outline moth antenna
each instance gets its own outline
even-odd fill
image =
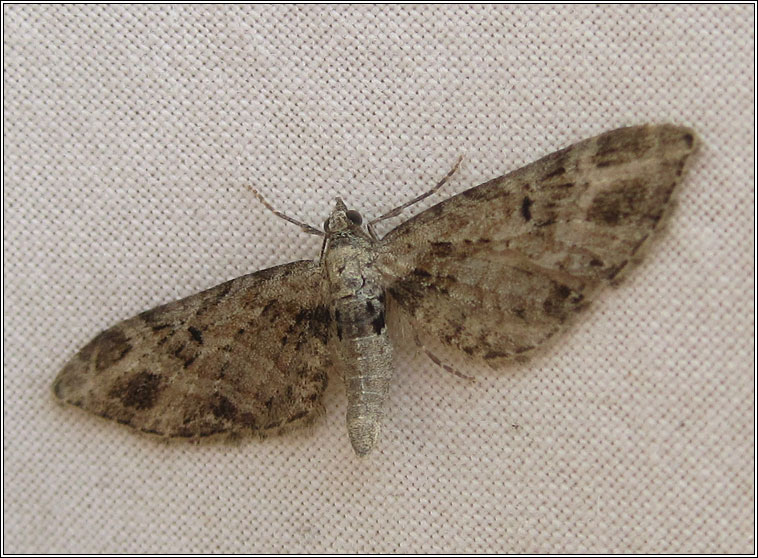
[[[323,234],[323,240],[319,258],[319,262],[322,262],[324,257],[325,251],[326,250],[327,236]]]
[[[443,179],[439,182],[430,190],[412,200],[401,205],[384,214],[368,223],[367,227],[371,230],[371,227],[378,222],[394,217],[400,214],[404,209],[425,199],[439,190],[455,173],[458,169],[464,157],[460,156],[454,166]]]
[[[246,184],[245,186],[249,189],[261,204],[275,215],[289,222],[298,226],[303,232],[318,236],[325,236],[324,232],[312,226],[297,220],[275,209],[253,186]]]

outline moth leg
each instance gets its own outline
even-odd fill
[[[301,222],[282,213],[277,210],[268,202],[265,199],[252,185],[246,185],[261,204],[275,215],[291,223],[296,225],[304,232],[318,236],[325,236],[324,232],[308,224]]]
[[[384,220],[397,216],[406,208],[425,199],[437,191],[453,176],[458,169],[464,156],[460,156],[454,166],[442,180],[435,185],[432,189],[408,202],[401,205],[384,214],[368,223],[367,228],[371,233],[373,225]],[[371,236],[375,236],[373,231]]]
[[[418,348],[422,350],[431,361],[453,375],[471,382],[476,382],[476,378],[474,377],[463,374],[447,364],[443,362],[427,348],[423,344],[416,333],[414,331],[413,337],[414,341]]]

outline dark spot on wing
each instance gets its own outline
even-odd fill
[[[557,166],[554,168],[549,172],[543,176],[544,181],[545,180],[559,176],[561,176],[565,174],[566,170],[564,166]]]
[[[123,332],[117,326],[104,332],[99,335],[80,351],[79,355],[82,360],[87,361],[92,354],[96,351],[96,356],[95,367],[97,371],[101,371],[111,366],[121,360],[132,350],[132,346]]]
[[[564,285],[558,285],[555,290],[556,293],[559,298],[564,299],[568,298],[571,293],[571,289]]]
[[[448,295],[449,293],[449,289],[440,284],[433,284],[428,286],[428,288],[432,289],[437,292],[444,295]]]
[[[198,329],[194,327],[190,326],[188,330],[195,342],[196,342],[201,345],[203,344],[203,339],[202,332]]]
[[[480,238],[475,240],[466,238],[468,239],[463,239],[463,242],[467,245],[483,244],[487,244],[491,242],[491,239],[487,238]]]
[[[211,403],[211,411],[215,417],[224,419],[230,421],[234,421],[238,413],[238,409],[229,399],[222,395],[217,395]]]
[[[331,316],[328,308],[322,305],[319,305],[314,308],[312,312],[311,329],[311,333],[324,344],[328,342],[329,328],[331,321]]]
[[[597,138],[597,150],[593,160],[598,167],[603,167],[623,164],[642,157],[652,146],[652,137],[646,130],[638,128],[626,128],[604,134]]]
[[[181,360],[185,369],[189,367],[196,359],[198,355],[198,349],[196,349],[195,345],[189,345],[189,347],[187,343],[182,343],[174,349],[172,353],[176,358]]]
[[[590,207],[587,212],[587,220],[613,226],[621,224],[629,218],[643,213],[646,191],[644,182],[638,179],[624,179],[615,183],[607,190],[599,192],[594,198]]]
[[[296,314],[294,319],[296,324],[301,324],[305,321],[310,319],[312,317],[312,313],[311,309],[303,308]]]
[[[490,350],[485,354],[483,358],[487,360],[489,360],[499,358],[507,358],[511,355],[508,353],[498,351]]]
[[[420,278],[430,278],[431,274],[425,270],[420,268],[415,268],[412,272],[413,275]]]
[[[338,338],[341,340],[343,339],[343,333],[341,325],[342,323],[340,310],[336,309],[335,310],[335,320]]]
[[[277,305],[277,301],[276,299],[272,299],[264,306],[261,312],[262,315],[269,315],[272,311]],[[278,316],[275,312],[274,317]]]
[[[449,293],[449,289],[444,286],[455,280],[453,276],[447,276],[443,278],[439,277],[432,281],[433,275],[424,269],[420,268],[414,268],[411,272],[409,277],[395,281],[389,289],[393,297],[407,310],[412,313],[415,313],[421,300],[429,294],[430,290],[444,295]]]
[[[127,382],[125,386],[117,384],[110,392],[111,396],[117,398],[127,407],[131,407],[140,410],[149,409],[153,407],[162,388],[160,376],[151,373],[146,370],[135,375]]]
[[[412,279],[403,279],[395,281],[389,289],[391,294],[396,301],[411,314],[415,314],[421,301],[423,300],[426,288],[418,281]]]
[[[531,207],[534,202],[527,196],[523,198],[521,206],[521,214],[525,221],[530,221],[532,217],[531,211]]]
[[[329,314],[329,309],[325,306],[320,306],[320,305],[313,309],[313,319],[317,322],[323,325],[329,325],[332,318]]]
[[[551,292],[543,302],[543,310],[547,315],[558,319],[562,321],[566,317],[569,304],[567,300],[571,293],[571,289],[564,285],[555,283]]]

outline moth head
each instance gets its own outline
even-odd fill
[[[351,230],[360,229],[362,224],[362,218],[359,212],[355,210],[348,209],[341,199],[337,197],[335,209],[332,212],[329,217],[324,223],[324,229],[326,233],[336,233],[345,232]]]

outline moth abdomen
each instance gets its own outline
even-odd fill
[[[340,298],[334,302],[334,312],[337,329],[341,334],[336,342],[336,349],[340,357],[348,402],[346,418],[348,433],[357,455],[365,455],[373,448],[379,435],[384,408],[392,375],[392,350],[386,326],[384,297],[383,292],[376,293],[371,283],[364,281],[363,288],[352,296]]]

